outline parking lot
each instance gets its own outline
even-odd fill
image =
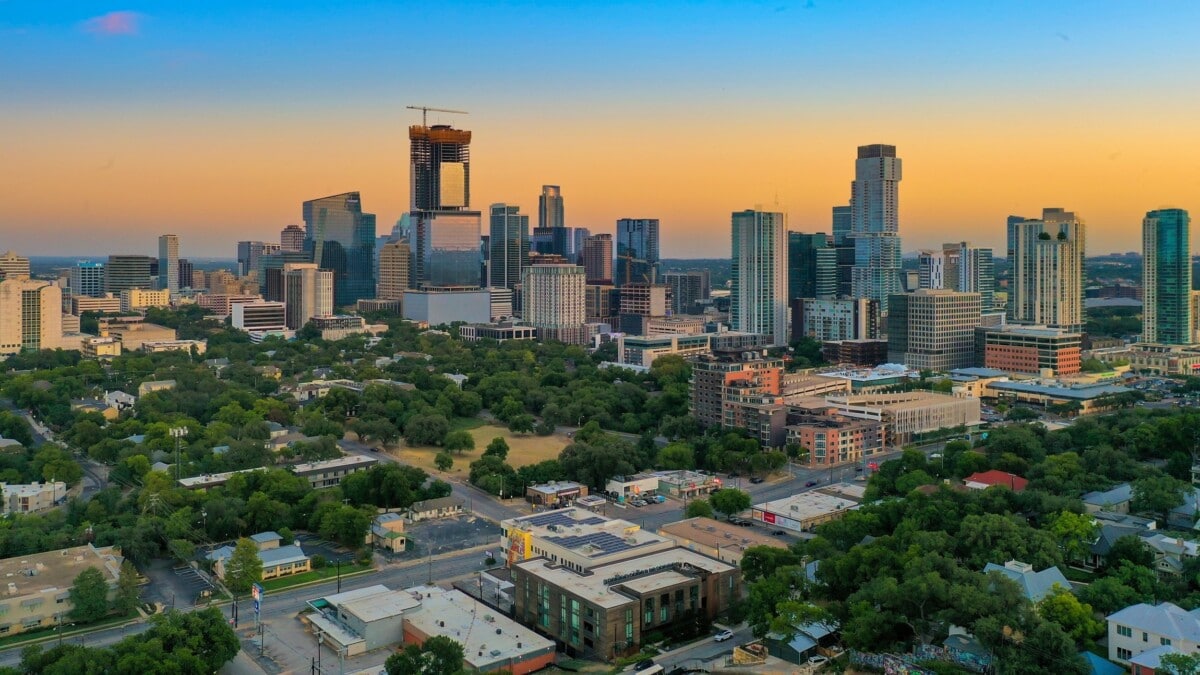
[[[330,563],[340,560],[346,562],[354,558],[354,553],[335,543],[325,540],[314,534],[301,533],[296,535],[296,540],[300,542],[302,550],[309,556],[319,555],[323,557]]]
[[[155,560],[147,568],[144,573],[152,582],[143,590],[143,600],[153,603],[160,603],[165,606],[187,607],[205,599],[205,594],[213,590],[213,585],[206,574],[188,566],[184,566],[165,560]]]
[[[484,519],[471,516],[462,516],[455,518],[448,518],[417,522],[405,529],[409,542],[408,550],[398,558],[413,558],[429,555],[431,547],[433,555],[465,549],[487,544],[494,544],[499,552],[501,531],[498,525]]]

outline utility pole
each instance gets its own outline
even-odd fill
[[[175,468],[176,480],[178,481],[180,477],[180,450],[182,438],[188,435],[188,427],[172,427],[169,431],[170,435],[175,439]]]

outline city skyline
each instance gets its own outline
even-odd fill
[[[1005,216],[1068,204],[1088,222],[1090,253],[1137,250],[1141,219],[1149,209],[1185,207],[1200,173],[1177,149],[1194,135],[1186,110],[1195,93],[1186,59],[1160,49],[1114,50],[1111,46],[1150,32],[1181,50],[1200,9],[1187,5],[1100,8],[1075,3],[1011,10],[914,4],[635,7],[619,14],[585,3],[550,16],[488,7],[353,7],[337,15],[307,4],[249,12],[218,1],[202,18],[189,8],[161,7],[112,19],[105,6],[59,7],[10,0],[0,21],[0,52],[11,101],[0,114],[0,145],[23,160],[0,170],[5,246],[29,255],[155,254],[154,239],[164,231],[177,232],[191,257],[229,257],[229,240],[274,240],[285,225],[300,223],[299,204],[313,195],[358,191],[386,225],[409,209],[406,126],[421,122],[405,105],[442,105],[471,111],[470,117],[430,113],[430,121],[473,130],[472,184],[475,204],[512,203],[533,214],[541,185],[559,185],[572,197],[566,225],[603,233],[628,214],[652,214],[661,220],[663,257],[728,257],[727,213],[748,204],[786,213],[790,230],[830,231],[829,208],[846,203],[853,147],[877,143],[899,146],[907,164],[899,219],[905,254],[933,247],[967,227],[977,245],[1003,250]],[[401,58],[420,49],[395,45],[389,27],[424,21],[459,21],[465,36],[518,21],[530,32],[552,21],[555,38],[536,48],[447,54],[433,67]],[[709,37],[733,25],[764,37],[736,54],[703,49]],[[530,104],[546,68],[561,76],[561,97]],[[1076,114],[1028,102],[1047,95],[1069,101]],[[321,97],[311,97],[308,82],[337,73]],[[317,34],[329,48],[309,53],[296,47]],[[760,103],[748,110],[741,102],[752,92]],[[885,53],[891,60],[887,70],[873,65]],[[1168,93],[1177,106],[1157,105]]]

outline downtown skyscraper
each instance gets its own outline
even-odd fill
[[[1008,220],[1007,238],[1013,254],[1009,300],[1009,317],[1013,322],[1030,325],[1042,325],[1074,332],[1082,330],[1084,319],[1084,286],[1083,265],[1086,243],[1085,225],[1076,215],[1061,208],[1045,208],[1041,219]]]
[[[1184,209],[1161,209],[1148,212],[1143,221],[1143,342],[1176,345],[1193,343],[1193,319],[1191,298],[1193,278],[1190,249],[1190,216]]]
[[[617,221],[615,285],[620,286],[631,283],[657,283],[660,274],[659,219],[632,219],[626,218]]]
[[[529,266],[529,217],[519,213],[519,206],[499,203],[490,206],[490,225],[488,242],[489,274],[488,286],[514,289],[521,283],[525,268]]]
[[[993,308],[995,279],[993,253],[991,249],[981,248],[968,242],[945,243],[940,250],[922,250],[918,257],[919,289],[945,289],[963,292],[980,293],[982,310],[986,312]]]
[[[482,285],[481,212],[470,210],[470,131],[455,129],[447,125],[422,126],[414,125],[409,128],[410,148],[410,221],[412,225],[413,265],[409,273],[414,288],[478,287]]]
[[[538,228],[565,228],[564,204],[560,186],[554,185],[543,185],[541,194],[539,197]]]
[[[171,234],[159,235],[158,241],[159,257],[159,288],[168,291],[171,297],[177,296],[180,288],[179,269],[179,240],[177,235]]]
[[[900,276],[901,268],[901,246],[898,217],[898,185],[902,177],[902,164],[896,153],[896,147],[891,145],[875,144],[859,146],[851,197],[851,229],[849,235],[854,244],[855,260],[852,276],[852,296],[879,300],[881,312],[886,314],[889,295],[902,292]]]
[[[354,305],[358,300],[373,298],[375,291],[375,214],[363,213],[359,192],[349,192],[303,202],[303,217],[306,228],[305,252],[319,269],[333,271],[333,299],[336,306]]]
[[[787,232],[788,299],[805,298],[831,299],[837,296],[837,252],[829,243],[829,238],[823,233],[812,234],[796,232]]]
[[[786,345],[788,336],[787,239],[785,219],[782,213],[748,210],[732,213],[732,283],[730,317],[734,331],[772,335],[772,344],[779,346]]]

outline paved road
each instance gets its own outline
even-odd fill
[[[83,473],[81,484],[81,491],[79,497],[82,501],[87,501],[97,492],[105,488],[108,483],[107,476],[108,468],[103,465],[85,457],[78,457]],[[24,417],[30,425],[32,434],[35,444],[40,445],[47,442],[59,444],[51,430],[40,423],[29,411],[19,408],[9,399],[0,399],[0,408],[14,412]]]
[[[704,663],[723,655],[731,654],[734,646],[748,642],[754,638],[749,625],[744,625],[734,631],[734,638],[721,642],[715,642],[711,638],[661,655],[653,659],[656,664],[660,665],[668,672],[677,667],[692,668],[701,668]]]

